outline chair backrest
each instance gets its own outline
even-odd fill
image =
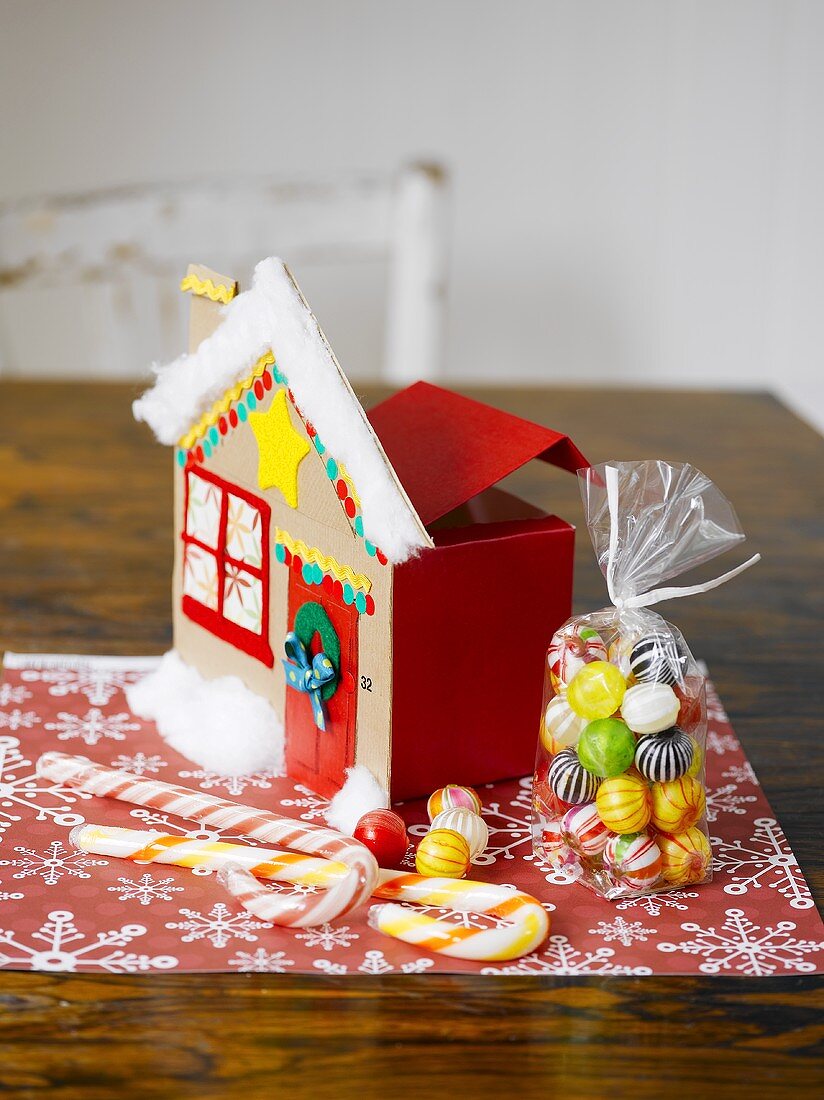
[[[300,277],[301,268],[343,271],[351,264],[380,263],[382,272],[378,285],[386,285],[386,319],[382,354],[377,350],[371,372],[397,382],[438,375],[441,363],[446,269],[446,177],[438,165],[414,164],[391,176],[290,182],[267,179],[198,182],[136,187],[0,204],[0,372],[20,376],[141,377],[150,362],[174,357],[184,345],[186,302],[176,289],[189,261],[202,261],[247,283],[254,262],[273,252],[283,256]],[[350,308],[352,327],[359,320]]]

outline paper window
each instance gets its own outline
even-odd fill
[[[186,472],[186,487],[183,568],[183,611],[187,616],[212,633],[272,667],[273,655],[268,640],[269,563],[268,552],[269,507],[264,501],[202,469],[189,467]]]

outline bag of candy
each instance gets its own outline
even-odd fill
[[[716,580],[688,587],[659,587],[662,583],[716,556],[745,539],[732,505],[706,476],[688,464],[641,461],[615,462],[579,471],[586,522],[613,606],[568,620],[555,634],[547,653],[543,702],[533,792],[533,843],[536,856],[553,864],[564,877],[578,879],[610,900],[708,882],[711,878],[711,848],[707,830],[704,761],[707,728],[705,678],[679,631],[649,608],[660,601],[703,592],[720,585],[759,560],[758,555]]]

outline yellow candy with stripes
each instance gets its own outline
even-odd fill
[[[700,782],[694,778],[685,775],[678,779],[653,785],[651,792],[651,820],[654,827],[662,832],[677,834],[687,831],[698,822],[705,812],[706,798],[704,789]]]
[[[621,705],[627,686],[626,679],[615,666],[605,661],[594,661],[586,664],[577,673],[567,687],[567,702],[575,713],[588,721],[592,721],[609,717],[615,713]]]
[[[630,771],[622,775],[604,780],[599,787],[596,798],[596,809],[601,821],[613,832],[623,835],[643,832],[650,819],[651,809],[649,787],[641,775]]]
[[[662,876],[668,885],[672,887],[703,882],[708,878],[712,856],[710,844],[704,832],[696,827],[691,827],[684,832],[676,835],[661,834],[656,837],[662,856]]]
[[[417,872],[422,875],[435,878],[442,877],[459,879],[465,877],[470,865],[470,849],[466,839],[454,829],[437,828],[429,831],[421,840],[418,846],[415,859]]]

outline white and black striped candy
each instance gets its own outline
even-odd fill
[[[660,632],[648,635],[639,640],[632,648],[630,656],[630,671],[639,683],[662,683],[671,685],[681,678],[680,671],[685,663],[685,658],[680,652],[673,637]]]
[[[557,797],[568,804],[580,804],[594,800],[601,780],[583,767],[575,751],[568,748],[558,753],[553,760],[548,773],[549,785]]]
[[[637,768],[645,778],[652,782],[667,782],[685,775],[692,763],[694,750],[693,743],[689,736],[677,725],[661,732],[644,736],[640,740],[636,749],[635,762]]]

